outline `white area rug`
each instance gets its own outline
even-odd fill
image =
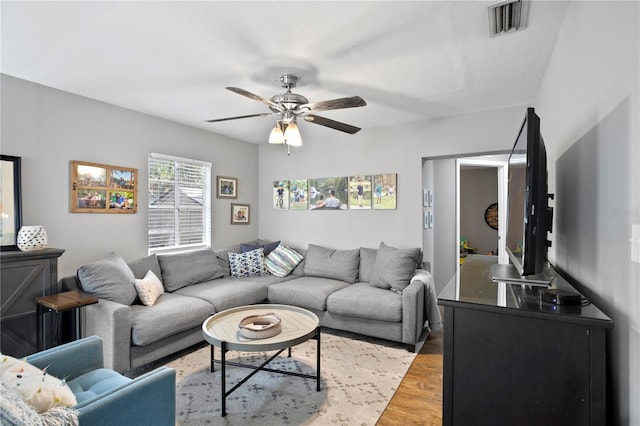
[[[332,331],[321,334],[321,392],[316,392],[316,380],[261,371],[227,397],[227,417],[221,417],[220,365],[216,364],[215,373],[209,373],[210,350],[208,346],[169,363],[177,371],[177,425],[330,425],[374,425],[391,399],[415,356],[405,346],[367,338],[351,339],[349,334]],[[316,355],[316,340],[311,340],[293,348],[292,358],[288,358],[285,351],[267,366],[272,368],[315,375]],[[230,351],[226,354],[228,360],[258,365],[275,352],[253,354]],[[227,390],[233,386],[253,370],[228,365],[227,370]],[[220,359],[220,351],[216,348],[216,359]]]

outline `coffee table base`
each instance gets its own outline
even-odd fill
[[[260,371],[264,371],[293,376],[312,379],[316,379],[316,391],[320,392],[320,381],[321,337],[320,327],[317,327],[314,334],[311,338],[317,340],[316,361],[316,375],[311,375],[269,368],[266,367],[270,362],[281,354],[286,348],[288,351],[288,356],[291,357],[291,347],[285,348],[279,350],[259,366],[228,361],[226,361],[227,344],[223,341],[220,346],[221,350],[221,360],[216,360],[214,356],[214,345],[210,345],[211,353],[211,358],[210,371],[214,372],[216,363],[221,364],[221,416],[226,417],[226,398],[243,384]],[[226,389],[226,365],[252,369],[254,370],[228,391]]]

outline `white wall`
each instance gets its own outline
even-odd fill
[[[59,276],[73,275],[81,264],[101,257],[113,249],[127,261],[147,254],[147,158],[149,151],[212,162],[212,181],[218,175],[239,177],[239,202],[248,203],[255,207],[258,199],[257,183],[258,147],[254,145],[74,95],[8,76],[1,75],[2,124],[1,135],[1,150],[3,154],[22,157],[22,201],[24,225],[43,225],[47,231],[50,246],[67,250],[59,260]],[[139,171],[138,210],[137,214],[94,214],[69,212],[69,172],[71,159],[134,168]],[[257,238],[257,219],[249,225],[230,225],[230,200],[219,200],[212,196],[212,246],[218,248]]]
[[[639,57],[640,43],[640,4],[636,2],[571,2],[543,81],[535,106],[541,121],[542,131],[548,151],[550,174],[550,191],[556,193],[553,236],[554,242],[550,255],[560,269],[575,281],[614,321],[615,325],[609,334],[609,425],[640,425],[640,330],[640,264],[632,262],[630,243],[632,224],[640,225],[640,131]]]

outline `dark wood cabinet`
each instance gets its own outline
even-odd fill
[[[539,296],[541,288],[518,284],[494,283],[489,277],[489,266],[496,258],[470,256],[461,267],[460,276],[455,275],[438,299],[444,310],[443,425],[606,425],[606,329],[613,326],[613,322],[593,304],[585,302],[579,305],[556,305],[542,301]],[[569,284],[560,277],[556,277],[553,287],[570,289]]]
[[[16,357],[22,357],[38,351],[38,348],[52,346],[50,341],[38,343],[36,297],[58,293],[57,272],[57,262],[64,250],[52,248],[30,252],[12,251],[6,251],[0,252],[0,282],[1,300],[0,323],[0,352]],[[42,326],[49,332],[43,333],[43,339],[52,339],[53,319],[46,315]]]

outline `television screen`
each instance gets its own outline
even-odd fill
[[[546,151],[540,131],[540,120],[533,108],[528,108],[526,115],[510,155],[508,165],[508,191],[506,247],[511,261],[521,276],[540,275],[544,272],[548,245],[547,232],[551,231],[552,209],[548,207],[547,168]]]
[[[506,247],[510,254],[511,261],[520,273],[522,270],[524,251],[524,231],[525,213],[526,205],[525,201],[526,191],[526,143],[526,138],[521,137],[516,141],[516,145],[509,159],[508,168],[508,214]],[[525,146],[518,146],[519,143]]]

